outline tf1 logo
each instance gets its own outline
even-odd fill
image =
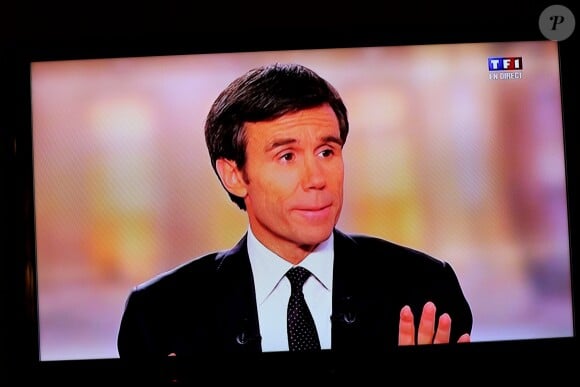
[[[489,71],[501,71],[518,70],[522,70],[523,66],[522,61],[522,57],[489,57],[488,60],[488,65]]]

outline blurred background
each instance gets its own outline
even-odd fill
[[[34,159],[34,177],[41,360],[117,358],[116,336],[126,297],[133,286],[199,255],[233,246],[246,230],[246,215],[230,202],[211,167],[203,135],[204,119],[214,99],[228,83],[252,67],[273,62],[299,62],[310,67],[337,87],[348,107],[351,129],[345,148],[345,202],[338,227],[344,231],[371,234],[427,252],[453,264],[474,313],[473,341],[493,341],[573,336],[573,323],[562,119],[557,43],[549,41],[352,48],[342,49],[214,54],[35,62],[31,69]],[[489,80],[488,57],[523,57],[522,79]]]

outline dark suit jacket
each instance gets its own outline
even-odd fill
[[[165,357],[174,354],[180,357],[211,353],[261,352],[261,348],[253,279],[244,236],[232,249],[199,257],[169,272],[163,274],[135,288],[128,298],[118,336],[118,349],[121,358],[129,359]],[[456,342],[460,335],[472,330],[472,313],[451,265],[418,251],[377,238],[359,235],[347,235],[335,229],[332,329],[332,352],[339,352],[380,350],[396,347],[398,343],[398,329],[400,310],[406,304],[410,305],[417,320],[426,301],[434,301],[438,314],[448,312],[452,319],[451,342]]]

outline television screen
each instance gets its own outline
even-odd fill
[[[248,229],[247,215],[231,201],[213,170],[204,137],[204,122],[214,100],[231,81],[254,67],[274,63],[299,63],[315,71],[338,90],[348,110],[350,132],[344,147],[344,203],[337,227],[344,232],[367,234],[419,250],[451,264],[474,316],[470,348],[520,348],[540,343],[566,343],[575,341],[574,209],[571,128],[573,116],[569,81],[573,76],[562,47],[569,42],[534,34],[533,38],[503,39],[424,38],[401,40],[355,38],[315,44],[292,43],[264,47],[226,46],[202,48],[93,51],[76,56],[66,50],[27,56],[29,110],[30,202],[25,203],[31,236],[25,254],[33,258],[25,263],[27,296],[33,306],[27,313],[32,316],[38,364],[62,367],[80,361],[117,361],[117,336],[128,295],[135,286],[202,255],[231,248]]]
[[[341,230],[374,235],[430,253],[453,264],[474,315],[472,342],[570,337],[574,334],[562,111],[557,41],[538,41],[388,46],[42,61],[31,63],[31,84],[40,360],[61,360],[117,358],[116,337],[126,298],[132,287],[199,255],[232,247],[248,227],[245,213],[228,199],[211,166],[204,138],[204,120],[214,99],[229,82],[252,67],[276,62],[305,64],[338,88],[348,109],[351,129],[344,151],[345,173],[344,207],[338,225]]]

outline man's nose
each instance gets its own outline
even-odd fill
[[[326,183],[325,171],[322,164],[323,160],[313,156],[314,157],[307,157],[305,160],[302,173],[303,187],[305,190],[312,189],[320,189],[324,187]]]

